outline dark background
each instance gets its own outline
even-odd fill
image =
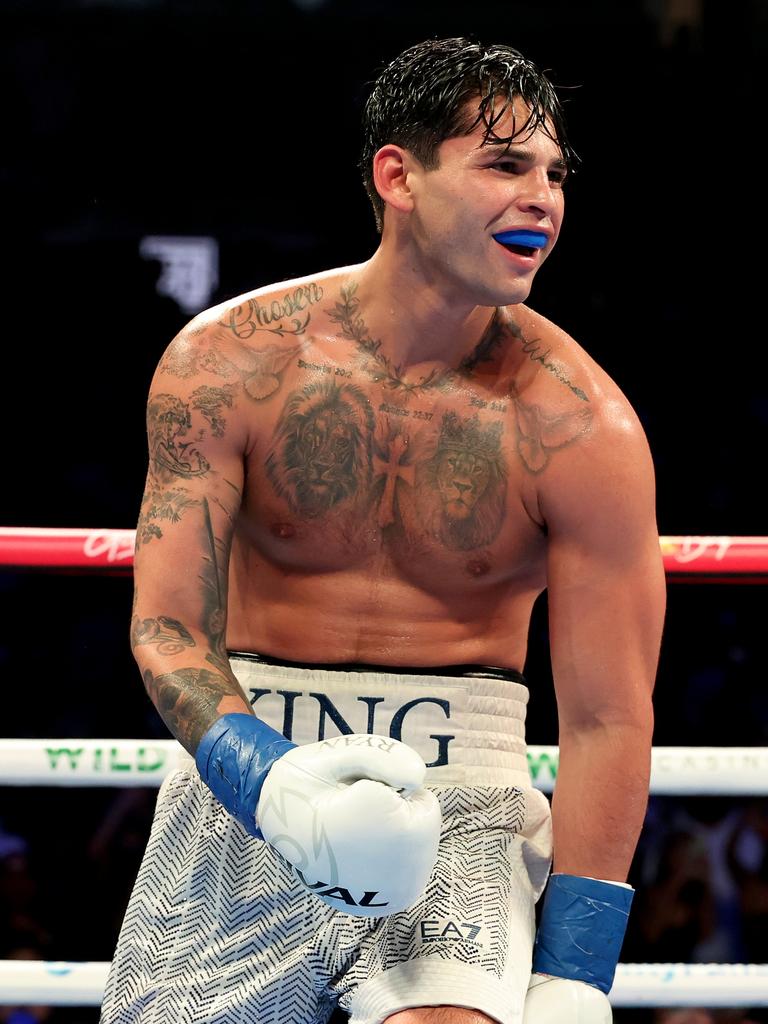
[[[359,114],[369,80],[401,49],[428,36],[463,34],[514,45],[549,69],[567,101],[571,138],[584,163],[569,185],[565,228],[557,250],[534,285],[530,303],[575,336],[621,385],[645,424],[657,467],[661,534],[765,535],[763,487],[768,400],[763,355],[764,70],[768,40],[767,3],[668,0],[474,4],[385,0],[235,2],[35,1],[0,4],[0,75],[5,147],[0,165],[5,283],[2,358],[5,404],[2,525],[133,527],[145,474],[144,402],[152,371],[165,346],[188,318],[173,299],[156,293],[160,264],[140,258],[138,245],[146,235],[211,235],[220,245],[219,285],[210,303],[272,281],[366,259],[378,240],[356,168]],[[109,960],[148,829],[154,793],[143,790],[5,790],[0,791],[0,956]],[[3,734],[13,737],[146,737],[168,735],[144,695],[127,646],[131,578],[1,573]],[[654,798],[633,872],[638,894],[623,960],[768,961],[768,817],[763,801]],[[768,735],[763,593],[758,586],[672,585],[657,691],[657,745],[767,745]],[[541,601],[531,630],[529,741],[557,741],[546,649],[545,606]],[[96,1010],[59,1011],[49,1019],[95,1021]],[[622,1011],[616,1021],[670,1019],[650,1011]],[[758,1010],[717,1019],[768,1021]]]

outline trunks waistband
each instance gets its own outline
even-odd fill
[[[401,740],[420,752],[428,767],[428,784],[531,787],[525,741],[525,720],[528,691],[520,672],[488,666],[464,665],[419,668],[350,664],[299,664],[248,653],[230,652],[231,667],[256,715],[292,741],[303,744],[346,733],[371,733]]]
[[[447,677],[467,677],[492,678],[516,682],[526,686],[525,676],[519,670],[480,664],[466,663],[432,667],[391,665],[383,666],[370,663],[348,662],[324,663],[297,662],[252,652],[228,651],[228,657],[265,665],[272,665],[299,669],[373,673],[386,673],[399,675],[423,675]]]

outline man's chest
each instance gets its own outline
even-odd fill
[[[394,388],[390,381],[370,382],[352,368],[304,360],[308,374],[291,373],[281,400],[259,423],[260,443],[251,455],[244,512],[272,558],[302,565],[384,557],[400,572],[456,571],[482,578],[528,562],[533,549],[539,554],[540,530],[526,513],[523,493],[531,484],[516,449],[516,421],[508,401],[461,382],[438,388]]]

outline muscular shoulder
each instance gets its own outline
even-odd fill
[[[514,306],[509,312],[519,334],[521,347],[526,357],[515,403],[519,453],[536,479],[539,502],[545,518],[560,508],[577,514],[580,503],[586,512],[590,502],[615,495],[618,488],[652,487],[652,469],[646,436],[638,416],[618,385],[568,333],[526,306]]]
[[[642,428],[630,403],[617,384],[575,339],[555,324],[528,307],[520,305],[511,308],[510,313],[524,356],[523,365],[529,372],[521,374],[522,384],[519,390],[523,399],[540,400],[553,412],[569,409],[582,412],[584,421],[590,424],[589,434],[598,429],[642,432]]]
[[[617,386],[606,373],[574,338],[557,325],[529,307],[521,305],[506,308],[531,371],[525,378],[525,386],[531,385],[542,394],[549,394],[551,400],[570,397],[582,402],[593,404],[609,397],[623,397]]]
[[[258,402],[270,397],[280,387],[280,375],[302,350],[325,317],[328,304],[333,302],[342,281],[352,268],[343,268],[265,286],[232,298],[199,314],[171,342],[158,365],[157,382],[165,378],[226,388],[233,397],[239,392]]]

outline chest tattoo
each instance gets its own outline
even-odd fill
[[[277,494],[284,498],[295,513],[312,518],[326,513],[344,503],[359,501],[369,491],[371,478],[371,442],[374,426],[373,412],[363,392],[354,385],[324,382],[306,386],[289,397],[278,422],[266,465],[267,474]]]

